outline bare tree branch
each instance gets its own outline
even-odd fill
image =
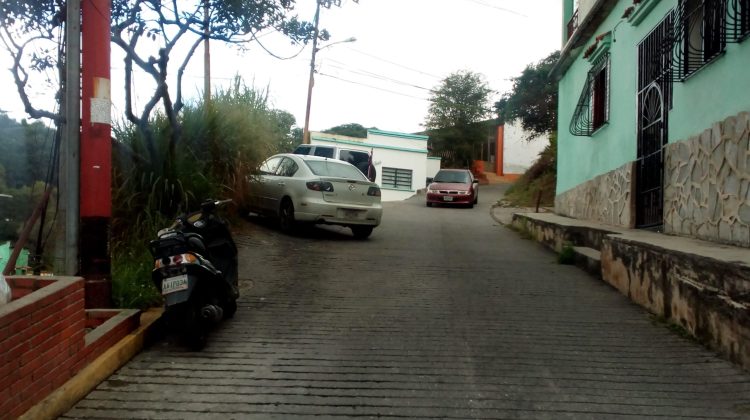
[[[177,92],[175,106],[175,112],[179,113],[183,107],[182,94],[182,81],[185,69],[189,63],[195,52],[200,45],[205,39],[198,38],[193,44],[187,54],[183,62],[178,70],[177,81]]]
[[[39,36],[31,37],[21,44],[16,43],[10,33],[8,27],[3,26],[0,39],[13,60],[13,64],[10,70],[13,76],[15,84],[26,113],[33,119],[46,118],[51,120],[56,124],[62,123],[65,120],[61,114],[37,108],[33,106],[29,97],[26,91],[29,75],[25,70],[21,64],[26,47],[35,41],[46,38]]]

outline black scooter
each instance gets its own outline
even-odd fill
[[[225,318],[233,317],[237,309],[236,301],[239,296],[237,250],[226,221],[216,214],[216,210],[232,200],[206,200],[201,205],[201,211],[179,216],[173,225],[158,232],[158,239],[150,241],[150,250],[155,260],[151,278],[164,298],[165,304],[164,320],[168,329],[181,333],[190,347],[199,351],[205,346],[207,333],[213,325]]]

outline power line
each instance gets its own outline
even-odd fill
[[[288,60],[293,59],[300,55],[306,48],[306,45],[303,44],[302,48],[299,51],[292,55],[287,57],[283,57],[279,56],[268,49],[259,39],[259,37],[252,33],[252,37],[260,47],[270,55],[280,60]]]
[[[382,75],[364,70],[358,69],[351,69],[345,66],[345,64],[334,60],[329,60],[340,65],[333,64],[333,65],[328,64],[334,68],[340,69],[351,73],[360,75],[401,85],[415,88],[427,91],[432,92],[432,89],[421,86],[411,83],[402,81]]]
[[[413,98],[422,100],[429,101],[429,99],[406,94],[370,85],[363,83],[341,78],[339,77],[323,73],[318,73],[319,75],[335,79],[349,83],[359,85],[373,89],[394,94]]]
[[[366,52],[349,47],[348,49],[358,53],[390,64],[412,71],[425,75],[438,79],[444,79],[442,77],[435,75],[416,69],[400,64],[396,62],[381,58]]]
[[[506,8],[487,3],[481,0],[468,0],[476,4],[478,4],[486,7],[495,9],[503,11],[514,14],[520,16],[528,18],[528,16],[519,12]]]

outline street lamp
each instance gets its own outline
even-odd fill
[[[303,144],[310,144],[309,123],[311,108],[311,98],[314,81],[315,64],[315,60],[317,52],[323,49],[342,43],[355,42],[357,38],[351,37],[344,40],[331,43],[319,48],[317,47],[319,14],[320,10],[320,2],[318,2],[318,6],[316,10],[314,21],[314,33],[312,53],[310,68],[309,80],[305,121],[303,132]]]

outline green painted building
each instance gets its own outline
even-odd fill
[[[13,250],[13,248],[10,241],[4,243],[0,243],[0,273],[3,272],[9,260]],[[22,249],[16,261],[15,267],[17,267],[16,274],[22,274],[23,269],[21,268],[28,266],[28,261],[29,253],[26,249]]]
[[[657,229],[667,233],[750,247],[750,153],[748,142],[750,127],[750,0],[563,0],[562,55],[552,74],[559,82],[559,140],[556,212],[567,216],[621,226]]]

